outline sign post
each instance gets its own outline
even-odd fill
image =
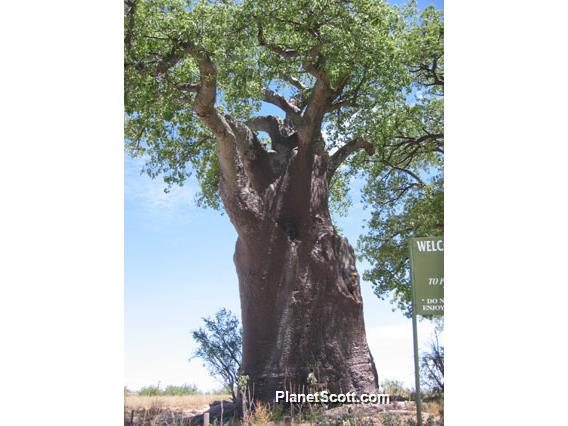
[[[409,241],[411,267],[412,311],[413,338],[415,371],[415,395],[417,414],[417,426],[422,426],[422,413],[421,406],[418,341],[417,328],[417,315],[443,315],[444,309],[444,250],[442,237],[428,237],[424,238],[414,238]]]

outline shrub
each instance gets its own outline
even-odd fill
[[[238,380],[238,371],[240,367],[241,358],[242,336],[242,329],[235,314],[224,308],[215,314],[214,318],[203,318],[205,327],[197,330],[192,333],[193,339],[197,342],[198,347],[193,356],[201,358],[208,369],[211,375],[219,377],[223,380],[224,385],[229,389],[233,402],[236,402],[237,396],[235,392],[235,388]]]
[[[192,384],[191,385],[185,384],[180,386],[175,386],[171,385],[166,387],[162,394],[163,395],[181,396],[186,395],[193,395],[199,393],[197,386]]]
[[[411,394],[410,390],[406,389],[401,381],[394,380],[390,379],[386,379],[383,383],[383,387],[385,392],[395,399],[398,397],[404,399],[410,399],[410,394]]]
[[[142,387],[137,393],[141,396],[157,396],[161,395],[161,391],[159,387],[159,386],[150,385],[148,386]]]

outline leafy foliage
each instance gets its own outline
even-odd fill
[[[383,382],[384,393],[388,394],[394,399],[410,399],[410,393],[411,393],[409,389],[405,388],[403,382],[397,380],[391,379],[385,379]]]
[[[197,386],[185,384],[180,386],[169,385],[165,389],[161,389],[159,385],[155,386],[152,385],[143,387],[139,390],[138,395],[145,396],[174,396],[193,395],[199,393]]]
[[[197,330],[192,333],[193,339],[198,343],[198,349],[194,352],[194,357],[198,357],[203,360],[211,375],[220,377],[226,387],[230,390],[233,401],[236,401],[235,387],[238,380],[238,372],[241,361],[242,335],[242,329],[236,316],[229,310],[223,308],[215,314],[214,318],[204,318],[204,327]]]
[[[125,4],[125,142],[128,154],[146,159],[145,172],[152,177],[163,177],[167,189],[173,185],[182,185],[192,173],[200,184],[199,205],[218,209],[222,207],[218,192],[220,171],[214,139],[192,107],[200,80],[198,61],[186,51],[188,43],[197,43],[215,65],[217,82],[217,109],[234,119],[247,120],[259,113],[266,88],[286,95],[290,99],[308,99],[315,93],[316,76],[306,70],[306,63],[316,68],[339,91],[321,124],[326,150],[330,155],[354,139],[363,138],[374,146],[375,156],[359,152],[348,158],[333,177],[330,194],[330,203],[336,214],[345,214],[350,204],[348,196],[351,179],[356,176],[365,180],[364,201],[373,209],[367,232],[360,241],[360,252],[373,266],[364,276],[374,284],[376,294],[381,298],[391,295],[395,303],[408,314],[410,297],[408,271],[407,239],[413,236],[441,235],[443,229],[443,19],[440,11],[430,6],[420,13],[413,2],[403,6],[394,6],[379,0],[355,0],[347,2],[332,0],[127,0]]]
[[[364,278],[372,282],[378,297],[392,296],[392,300],[407,316],[411,316],[411,295],[408,248],[408,240],[413,237],[430,236],[443,236],[444,215],[443,211],[444,191],[443,164],[444,153],[443,138],[444,134],[443,113],[443,23],[440,12],[431,7],[423,12],[420,20],[413,21],[405,39],[405,60],[414,74],[411,94],[405,99],[377,110],[371,121],[361,126],[374,135],[377,149],[377,157],[361,165],[368,177],[363,194],[364,199],[372,209],[368,226],[369,232],[359,239],[359,252],[371,263],[372,268],[364,273]]]

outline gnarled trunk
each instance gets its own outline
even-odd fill
[[[366,341],[361,296],[353,251],[345,239],[339,236],[332,225],[328,207],[329,183],[334,172],[351,153],[358,149],[365,149],[370,156],[373,152],[372,144],[357,138],[342,146],[331,157],[326,151],[321,131],[324,115],[330,110],[349,78],[344,75],[333,88],[330,79],[319,69],[320,61],[303,63],[304,70],[316,79],[308,97],[296,96],[289,100],[267,88],[263,88],[264,100],[281,108],[286,114],[286,121],[274,116],[256,117],[246,122],[239,121],[221,113],[216,107],[216,67],[207,53],[190,41],[181,46],[191,54],[199,65],[200,81],[192,108],[216,138],[220,172],[220,191],[224,206],[238,234],[235,258],[239,281],[244,335],[242,373],[250,376],[254,399],[272,401],[277,390],[285,390],[287,386],[305,384],[309,373],[313,371],[317,380],[331,391],[369,392],[377,389],[377,376],[373,360]],[[268,133],[271,140],[271,150],[261,144],[256,135],[257,130]],[[317,56],[320,50],[316,49],[309,56]]]
[[[280,155],[281,175],[265,187],[260,198],[245,198],[250,189],[241,188],[242,200],[247,200],[249,210],[255,214],[245,215],[234,209],[238,207],[225,196],[225,207],[239,234],[234,259],[238,274],[244,335],[242,373],[250,376],[254,399],[272,401],[276,391],[306,384],[309,372],[313,372],[319,382],[332,391],[347,391],[367,392],[376,391],[378,386],[376,369],[366,341],[361,294],[353,249],[332,225],[328,207],[329,183],[329,157],[298,148],[291,135],[278,152],[272,152],[275,158]],[[260,168],[257,163],[254,171],[258,177]]]

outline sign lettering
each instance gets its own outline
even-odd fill
[[[427,238],[415,238],[410,240],[410,253],[411,261],[412,283],[414,291],[414,306],[417,314],[422,315],[443,315],[444,309],[444,249],[443,238],[439,237],[429,237]]]

